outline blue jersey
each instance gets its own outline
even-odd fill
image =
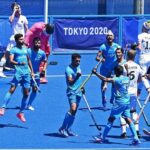
[[[121,77],[116,77],[112,78],[114,79],[114,89],[115,103],[119,104],[117,105],[130,104],[130,98],[128,93],[129,81],[130,83],[129,77],[125,76],[119,76]]]
[[[37,51],[35,51],[30,48],[29,48],[27,52],[28,52],[28,55],[31,61],[34,73],[39,75],[39,69],[41,62],[46,61],[46,55],[44,51],[40,49],[36,52]]]
[[[105,62],[102,63],[102,65],[103,65],[107,68],[109,68],[114,61],[116,60],[116,56],[115,52],[118,47],[121,47],[116,43],[112,43],[111,47],[110,45],[107,44],[109,43],[104,43],[106,44],[102,44],[99,49],[100,52],[102,52],[102,56],[105,58]]]
[[[23,62],[27,64],[23,65],[15,65],[16,73],[19,74],[29,74],[29,72],[30,74],[28,65],[27,52],[27,48],[23,47],[21,48],[23,49],[16,48],[18,47],[13,47],[10,51],[10,55],[14,55],[14,61],[19,62],[17,63],[22,63]]]
[[[81,70],[79,65],[77,68],[75,68],[71,65],[69,65],[66,69],[65,73],[66,77],[67,89],[68,92],[73,92],[71,91],[75,92],[80,86],[82,82],[81,77],[81,76],[77,79],[73,85],[71,85],[69,84],[67,78],[68,80],[68,76],[69,77],[73,78],[73,81],[76,77],[78,72],[79,73],[80,72],[81,74]]]

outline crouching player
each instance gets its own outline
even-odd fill
[[[114,120],[122,115],[125,119],[129,126],[132,134],[133,135],[133,139],[132,144],[136,145],[141,143],[138,137],[136,132],[135,127],[131,119],[130,110],[130,98],[128,93],[129,77],[125,76],[123,76],[123,67],[119,65],[114,68],[114,70],[116,77],[112,78],[107,78],[96,72],[96,69],[93,69],[93,73],[99,78],[104,81],[108,82],[112,82],[110,83],[114,84],[114,92],[115,102],[112,108],[110,116],[108,119],[108,122],[106,126],[105,127],[104,131],[102,135],[102,137],[95,137],[93,138],[97,141],[95,142],[104,143],[109,141],[106,138],[113,124]]]

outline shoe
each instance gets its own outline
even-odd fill
[[[69,136],[65,129],[61,129],[60,127],[59,131],[60,135],[66,138],[69,137]]]
[[[97,136],[93,136],[94,139],[96,143],[109,143],[109,140],[101,138],[102,137]]]
[[[17,115],[16,115],[18,118],[19,119],[23,122],[26,122],[26,120],[23,113],[17,113]]]
[[[6,78],[6,75],[2,72],[0,72],[0,77],[5,78]]]
[[[123,138],[127,138],[127,136],[125,132],[121,134],[120,137]]]
[[[40,78],[40,82],[41,84],[45,84],[49,82],[47,80],[44,76],[44,78]]]
[[[142,138],[142,135],[138,132],[140,131],[136,131],[137,133],[138,138]]]
[[[140,140],[138,139],[133,139],[132,144],[133,145],[137,145],[141,144]]]
[[[67,130],[67,134],[70,136],[77,136],[79,135],[70,130]]]
[[[0,116],[3,116],[5,113],[5,108],[0,108]]]
[[[26,107],[28,108],[26,109],[33,111],[36,109],[30,105]]]

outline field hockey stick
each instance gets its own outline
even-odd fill
[[[150,95],[149,93],[145,101],[144,102],[143,106],[142,107],[138,116],[138,120],[139,119],[144,110],[144,109],[146,106],[149,100],[150,96]]]
[[[31,75],[31,77],[34,83],[35,87],[36,87],[38,92],[40,93],[41,91],[34,77],[31,73],[31,71],[30,67],[28,67]]]
[[[82,95],[85,102],[89,111],[91,117],[94,123],[94,124],[98,130],[101,130],[101,127],[97,124],[93,114],[92,113],[91,109],[86,98],[85,94]]]
[[[83,82],[79,88],[77,89],[75,93],[78,93],[85,85],[91,77],[93,73],[92,71]],[[102,57],[94,68],[97,69],[99,66],[103,58]]]
[[[150,126],[149,122],[143,110],[142,114],[145,121],[148,127],[149,126]],[[139,106],[140,109],[142,109],[142,106],[138,98],[137,97],[137,102]]]

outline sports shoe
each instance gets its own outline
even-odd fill
[[[126,132],[123,133],[119,136],[122,138],[126,138],[127,137]]]
[[[69,136],[77,136],[79,135],[70,130],[68,130],[66,131]]]
[[[60,127],[59,131],[60,135],[66,138],[69,136],[65,129],[61,129]]]
[[[133,139],[132,144],[133,145],[137,145],[141,144],[140,140],[138,139]]]
[[[40,82],[41,84],[45,84],[49,82],[47,80],[44,76],[43,78],[40,78]]]
[[[26,122],[26,120],[23,113],[17,113],[17,115],[16,115],[18,118],[19,119],[23,122]]]
[[[109,140],[101,138],[100,136],[93,136],[94,139],[96,143],[109,143]]]
[[[0,72],[0,77],[5,78],[6,78],[6,75],[2,72]]]
[[[5,108],[0,108],[0,116],[3,116],[5,112]]]
[[[26,107],[28,108],[26,109],[33,111],[36,109],[30,105]]]
[[[4,70],[13,71],[14,71],[14,68],[6,67],[5,65]]]

